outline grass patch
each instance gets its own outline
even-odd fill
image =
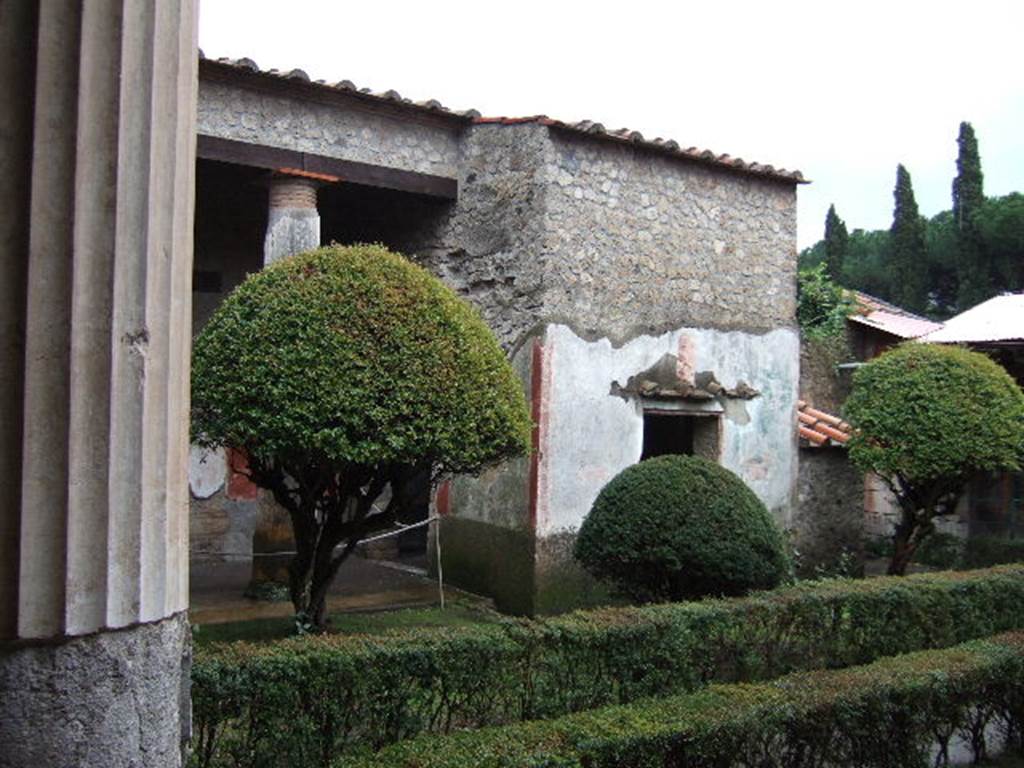
[[[449,605],[443,610],[438,607],[404,609],[389,611],[335,613],[330,615],[331,633],[340,635],[357,634],[380,634],[393,630],[430,627],[464,627],[495,623],[500,619],[498,615],[486,609],[457,603]],[[294,624],[291,616],[209,624],[194,625],[193,638],[196,644],[204,645],[214,643],[241,641],[258,642],[270,642],[292,636]]]

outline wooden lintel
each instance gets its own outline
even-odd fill
[[[419,194],[450,200],[457,199],[458,181],[452,178],[340,159],[300,151],[267,146],[200,134],[197,138],[197,158],[206,159],[271,170],[290,168],[316,174],[336,177],[344,182]]]

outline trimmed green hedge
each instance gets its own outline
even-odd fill
[[[964,737],[976,761],[985,757],[989,725],[1000,725],[1011,748],[1019,748],[1024,718],[1024,633],[1011,633],[942,650],[919,652],[842,670],[797,673],[766,684],[714,685],[697,693],[590,711],[556,719],[455,734],[447,737],[421,737],[389,747],[374,755],[340,762],[348,768],[483,768],[552,767],[622,768],[669,765],[696,768],[731,766],[803,766],[844,765],[884,768],[923,768],[932,764],[931,749],[939,745],[938,765],[947,764],[952,735]]]
[[[1010,539],[991,536],[968,538],[964,545],[960,560],[965,567],[988,567],[996,564],[1024,562],[1024,539]]]
[[[580,612],[543,620],[511,620],[499,625],[443,630],[422,630],[379,636],[323,636],[259,645],[239,643],[197,649],[193,668],[194,766],[260,766],[322,764],[361,744],[374,748],[421,733],[544,718],[652,696],[689,692],[709,683],[766,680],[797,670],[845,667],[919,649],[948,647],[964,641],[1024,627],[1024,564],[971,572],[927,574],[901,578],[815,582],[741,598]]]
[[[603,487],[578,532],[574,553],[577,560],[596,578],[610,582],[615,589],[637,602],[698,599],[707,596],[735,596],[779,586],[792,570],[781,531],[764,504],[736,474],[713,462],[698,456],[665,455],[627,467]]]

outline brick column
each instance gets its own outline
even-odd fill
[[[264,265],[270,264],[281,258],[320,247],[320,218],[317,209],[317,189],[320,183],[310,176],[278,171],[269,181],[269,213],[264,248]]]
[[[18,0],[0,5],[0,256],[0,692],[0,765],[179,766],[188,717],[188,517],[186,481],[189,393],[190,314],[197,65],[195,0],[56,0],[42,4]]]
[[[323,183],[337,181],[334,177],[283,169],[274,173],[268,182],[269,196],[268,222],[264,247],[264,265],[268,265],[281,258],[320,247],[320,219],[317,207],[317,190]],[[294,543],[290,519],[287,512],[277,504],[269,493],[260,493],[257,499],[257,517],[253,540],[252,586],[257,587],[268,582],[283,585],[288,584],[288,566],[291,562]]]

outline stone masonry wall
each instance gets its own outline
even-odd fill
[[[800,555],[798,564],[803,575],[813,575],[815,567],[830,568],[835,566],[844,553],[854,558],[858,564],[862,560],[865,523],[864,508],[864,478],[849,460],[845,448],[837,447],[802,448],[799,452],[798,497],[797,509],[793,521],[795,536],[794,544]]]
[[[340,109],[334,105],[231,85],[203,78],[199,85],[198,134],[312,153],[325,156],[418,172],[451,177],[457,173],[460,127],[392,118],[361,109],[355,99],[351,108]]]
[[[570,324],[585,336],[607,336],[614,342],[682,327],[761,331],[795,325],[796,233],[796,196],[794,186],[708,168],[628,146],[620,146],[554,131],[546,158],[545,263],[544,317]]]
[[[543,244],[545,220],[545,186],[544,160],[550,149],[546,128],[530,124],[506,126],[484,124],[470,127],[464,135],[459,173],[459,202],[409,238],[406,251],[475,305],[506,350],[517,346],[546,314],[541,298],[545,280]]]

